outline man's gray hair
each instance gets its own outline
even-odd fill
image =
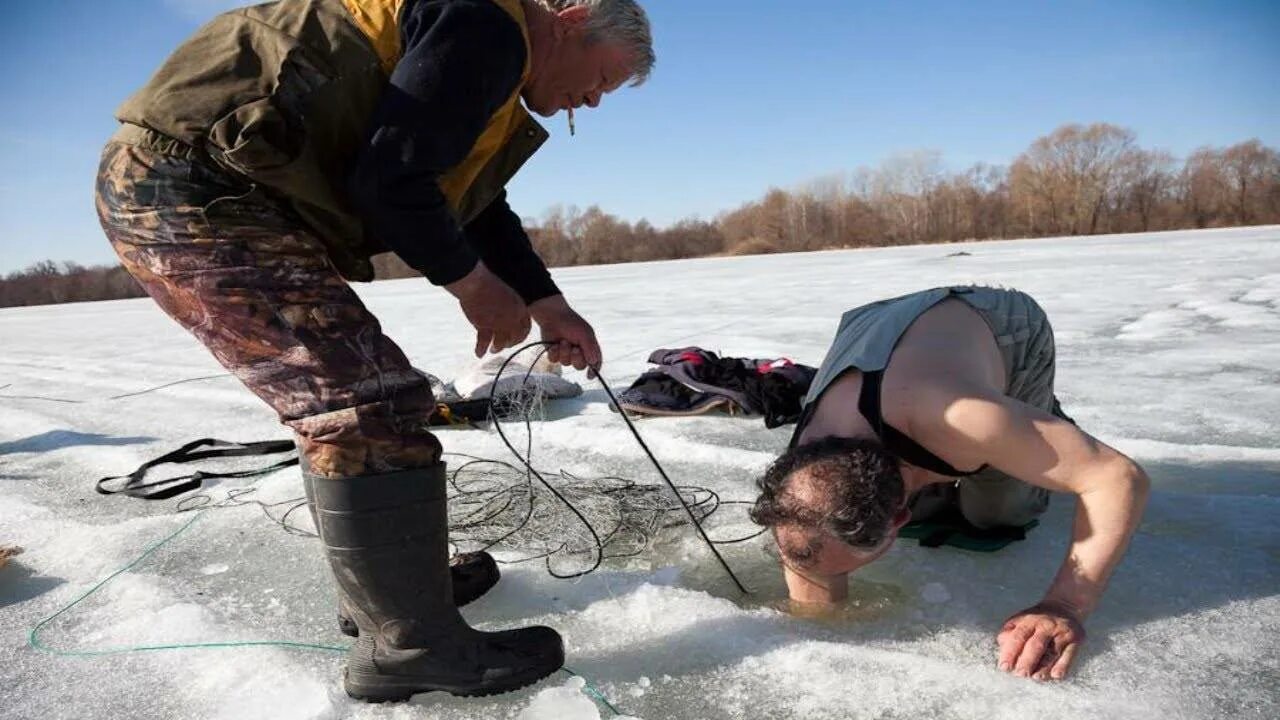
[[[590,16],[585,26],[590,40],[611,42],[629,51],[633,61],[631,85],[641,85],[649,77],[656,60],[653,48],[650,24],[645,12],[635,0],[544,0],[548,6],[557,11],[581,5],[590,10]]]

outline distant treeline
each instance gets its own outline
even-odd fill
[[[0,280],[0,307],[23,306],[142,297],[146,294],[123,267],[103,265],[87,267],[71,262],[59,265],[51,261],[42,261],[22,271],[13,272]]]
[[[947,170],[940,152],[922,151],[896,156],[875,167],[823,178],[789,190],[771,189],[759,200],[719,215],[713,220],[688,219],[659,230],[643,219],[632,224],[597,208],[553,207],[536,221],[525,220],[536,249],[550,266],[613,263],[719,255],[735,255],[991,239],[1082,235],[1280,223],[1280,153],[1255,139],[1225,148],[1202,148],[1179,160],[1166,151],[1140,148],[1133,132],[1107,123],[1064,126],[1037,140],[1007,167],[979,164],[962,171]],[[0,307],[141,296],[142,292],[119,267],[92,267],[44,262],[0,280]],[[389,253],[374,259],[379,278],[409,277],[417,274]]]

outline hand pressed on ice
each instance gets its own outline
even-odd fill
[[[488,351],[497,352],[514,346],[528,336],[531,326],[529,310],[513,289],[496,276],[481,262],[477,262],[475,269],[459,280],[444,287],[457,298],[466,317],[476,330],[475,355],[480,358]]]
[[[999,649],[998,668],[1022,677],[1030,677],[1036,680],[1064,679],[1085,636],[1085,632],[1076,612],[1060,605],[1044,602],[1013,615],[1003,626],[997,638]]]
[[[530,313],[541,329],[542,340],[556,344],[548,346],[547,358],[552,362],[564,365],[571,365],[577,369],[599,368],[602,363],[602,354],[592,326],[569,306],[563,295],[554,295],[534,302],[530,307]],[[588,376],[596,377],[593,369]]]

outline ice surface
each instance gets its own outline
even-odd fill
[[[926,584],[922,589],[921,597],[926,603],[937,604],[948,602],[951,598],[950,594],[945,585],[941,583],[934,582]]]
[[[518,720],[600,720],[600,712],[595,703],[583,692],[587,682],[579,677],[572,677],[566,681],[562,687],[545,689],[538,693],[524,710],[518,715]]]
[[[1071,682],[1043,686],[996,672],[993,635],[1006,616],[1038,600],[1064,552],[1073,502],[1060,496],[1031,538],[992,555],[901,544],[851,582],[849,609],[834,620],[803,620],[774,609],[783,592],[772,553],[763,541],[723,549],[754,595],[741,599],[690,532],[666,539],[645,559],[613,563],[578,581],[555,581],[536,563],[504,566],[504,581],[464,613],[481,628],[545,622],[565,634],[569,666],[586,680],[559,675],[523,692],[476,701],[423,695],[403,705],[367,706],[348,700],[340,687],[341,655],[270,647],[168,651],[98,658],[56,657],[26,648],[26,631],[184,522],[172,503],[97,496],[92,483],[200,436],[250,440],[287,437],[268,410],[219,367],[209,354],[146,300],[0,310],[0,393],[53,399],[0,398],[0,541],[27,548],[0,573],[0,718],[511,718],[571,720],[613,717],[588,691],[595,688],[628,716],[643,718],[1276,718],[1280,711],[1280,227],[730,258],[557,270],[556,279],[599,332],[614,388],[626,387],[653,348],[697,344],[732,355],[820,360],[841,312],[860,303],[939,284],[974,282],[1020,287],[1036,296],[1053,318],[1060,354],[1058,389],[1066,408],[1085,428],[1144,463],[1156,486],[1145,520],[1101,607],[1088,623],[1089,641]],[[124,645],[275,639],[337,645],[330,582],[314,540],[285,534],[254,505],[205,513],[187,532],[49,627],[45,640],[58,648],[102,649]],[[641,421],[638,426],[675,479],[713,488],[728,498],[751,498],[751,479],[786,444],[788,429],[766,430],[759,420],[715,416]],[[549,407],[533,438],[538,466],[658,481],[597,386],[571,373],[587,392]],[[423,281],[403,280],[358,288],[416,365],[446,379],[470,365],[467,325],[449,298]],[[446,429],[440,434],[447,450],[499,457],[505,452],[494,434]],[[257,481],[257,498],[272,503],[302,494],[293,468]],[[749,528],[741,512],[726,510],[710,530],[723,537]],[[222,481],[209,488],[215,498],[248,481]],[[205,378],[138,395],[109,399],[187,378]]]

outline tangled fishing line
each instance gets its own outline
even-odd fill
[[[493,383],[495,390],[511,362],[527,350],[540,349],[517,389],[492,399],[488,420],[516,462],[445,452],[453,466],[448,474],[449,532],[455,551],[485,550],[495,553],[497,561],[508,564],[543,560],[548,573],[557,578],[575,578],[595,571],[605,560],[641,556],[667,531],[692,524],[739,589],[746,592],[715,546],[747,541],[765,532],[762,528],[741,536],[713,539],[704,531],[706,520],[726,506],[747,506],[749,501],[727,500],[710,488],[671,482],[624,412],[618,411],[666,484],[644,483],[618,476],[584,477],[562,470],[551,472],[537,469],[532,462],[534,422],[541,419],[546,402],[539,384],[529,382],[535,364],[547,351],[547,343],[533,342],[514,351],[499,368]],[[297,513],[307,515],[305,497],[269,503],[253,498],[254,486],[229,489],[224,499],[217,501],[207,493],[188,496],[178,504],[179,511],[255,505],[288,533],[315,537],[315,532],[292,521]],[[515,416],[524,427],[524,450],[517,448],[503,424]],[[600,382],[617,410],[616,397],[602,377]]]

